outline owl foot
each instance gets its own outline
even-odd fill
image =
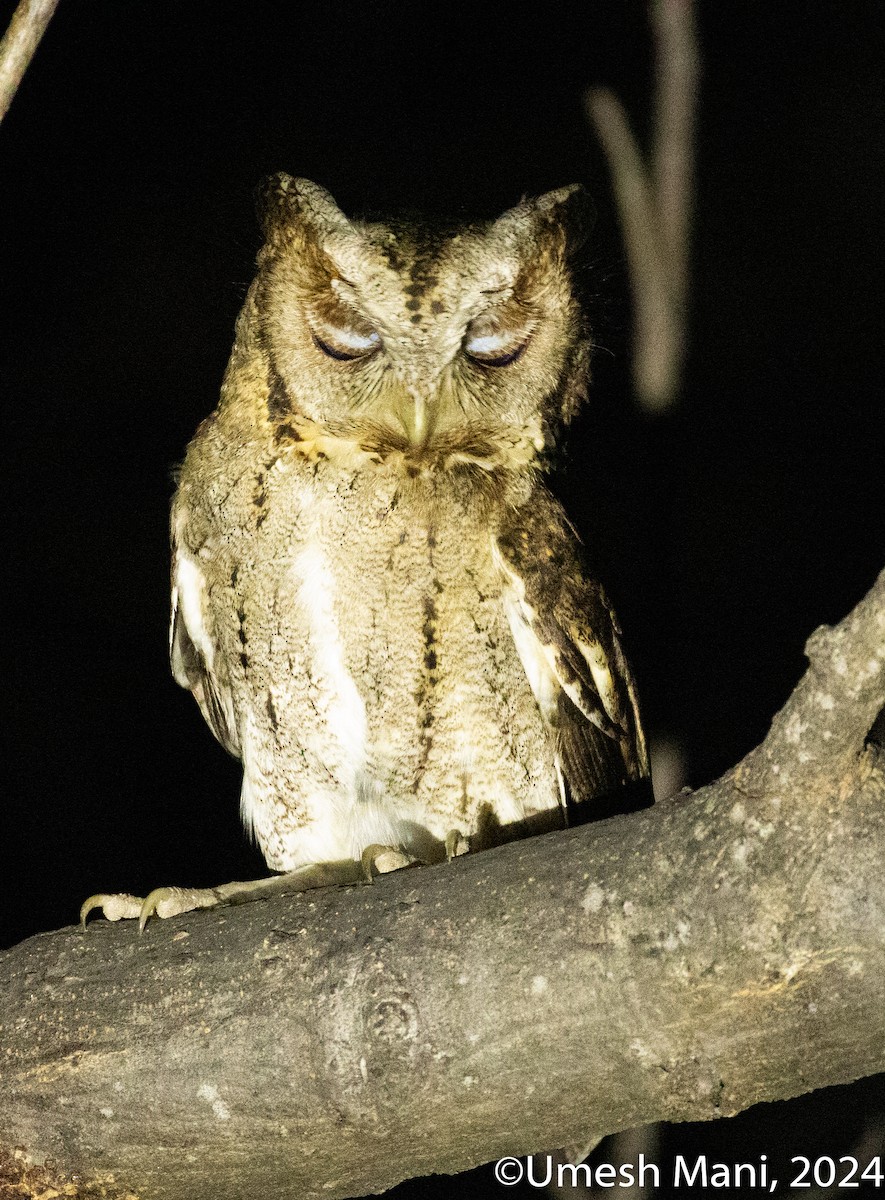
[[[141,907],[144,902],[143,898],[124,893],[118,894],[95,894],[89,897],[82,905],[80,911],[80,925],[85,929],[87,917],[95,909],[101,909],[105,918],[109,921],[114,922],[124,919],[136,918],[140,915]]]
[[[362,851],[361,862],[363,877],[369,882],[373,882],[375,874],[384,874],[420,863],[418,859],[393,846],[378,844],[371,844]]]
[[[80,922],[84,929],[89,914],[99,908],[107,920],[138,919],[140,933],[151,916],[167,918],[192,911],[248,902],[254,899],[326,886],[360,883],[365,878],[364,869],[359,862],[343,861],[329,863],[309,864],[288,873],[259,880],[229,883],[206,889],[167,887],[156,888],[145,898],[127,894],[96,894],[88,898],[80,908]]]
[[[468,853],[470,849],[469,841],[459,830],[452,830],[446,835],[445,842],[446,861],[450,861],[455,857]]]
[[[128,894],[94,894],[84,902],[80,910],[80,922],[84,930],[89,914],[96,909],[100,909],[107,920],[114,922],[123,919],[138,919],[140,932],[151,915],[167,918],[200,908],[209,908],[224,902],[220,895],[221,889],[189,889],[172,887],[154,889],[146,899]]]

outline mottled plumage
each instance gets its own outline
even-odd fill
[[[623,787],[649,773],[635,696],[615,617],[600,587],[587,573],[576,534],[541,479],[547,453],[584,398],[590,339],[573,284],[573,261],[586,232],[586,202],[579,188],[566,188],[523,203],[494,222],[440,233],[416,225],[348,221],[323,188],[281,175],[266,185],[261,204],[266,241],[240,318],[218,410],[201,425],[187,452],[173,506],[172,667],[178,682],[191,689],[219,742],[243,760],[242,816],[276,872],[391,853],[388,865],[440,859],[534,829],[560,826],[567,804],[582,803],[603,816],[622,803]],[[180,911],[167,893],[148,910]]]

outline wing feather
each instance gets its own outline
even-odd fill
[[[609,814],[610,801],[602,801],[649,777],[648,755],[640,719],[635,684],[621,644],[621,630],[605,592],[586,569],[582,548],[560,505],[546,490],[538,488],[529,503],[514,511],[509,522],[499,533],[494,544],[506,581],[504,601],[516,648],[545,720],[554,734],[557,754],[556,768],[566,781],[569,799],[575,803],[594,802],[600,816]],[[641,789],[642,800],[634,788],[630,801],[620,800],[614,810],[647,804],[648,788]]]

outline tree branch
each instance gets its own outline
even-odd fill
[[[58,0],[21,0],[13,15],[8,28],[0,44],[0,122],[5,115],[41,39],[58,4]]]
[[[651,161],[647,167],[620,100],[607,89],[592,89],[585,99],[587,114],[601,142],[609,164],[626,247],[634,309],[633,378],[639,400],[648,409],[659,410],[674,402],[679,389],[685,350],[689,255],[694,184],[694,149],[699,67],[693,0],[652,0],[650,7],[655,49],[656,74]]]
[[[783,1098],[885,1069],[885,881],[885,768],[882,751],[864,740],[885,702],[885,571],[869,594],[837,628],[818,630],[807,643],[812,664],[760,747],[719,781],[643,812],[386,877],[371,887],[327,889],[152,924],[140,940],[131,927],[99,925],[38,936],[3,954],[0,975],[0,1128],[32,1163],[50,1156],[55,1179],[116,1177],[105,1194],[192,1200],[256,1197],[348,1197],[378,1191],[414,1174],[457,1171],[505,1154],[522,1154],[657,1120],[685,1121],[731,1115],[759,1101]]]

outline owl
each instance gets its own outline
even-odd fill
[[[277,879],[198,890],[163,887],[146,898],[96,895],[84,904],[111,917],[165,915],[279,890],[350,880],[418,863],[434,863],[511,838],[618,811],[650,770],[633,683],[612,606],[586,566],[580,540],[543,480],[553,450],[586,394],[590,338],[575,286],[575,265],[588,228],[588,201],[576,185],[524,201],[493,222],[446,228],[413,221],[351,221],[315,183],[279,174],[264,185],[258,202],[265,239],[241,315],[217,410],[201,424],[187,451],[172,508],[171,664],[176,681],[192,692],[217,740],[244,764],[240,815]]]

